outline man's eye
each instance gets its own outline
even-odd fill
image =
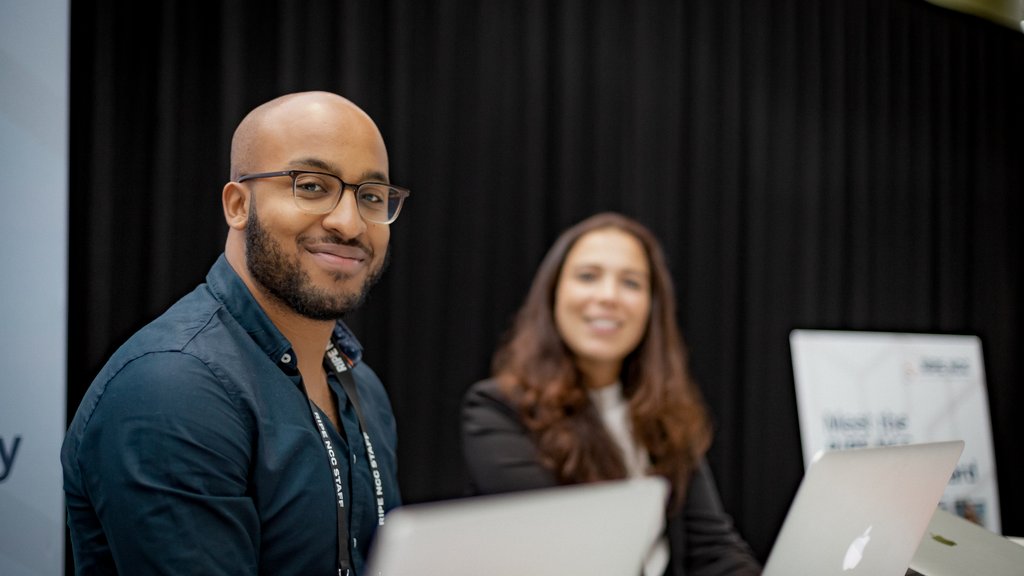
[[[297,188],[301,191],[312,194],[320,193],[324,193],[323,187],[315,183],[303,183],[301,184],[297,184]]]
[[[305,176],[296,180],[295,185],[296,194],[306,198],[313,198],[327,196],[331,194],[330,187],[326,186],[324,182],[320,179],[312,176]]]
[[[365,191],[360,193],[359,200],[361,203],[368,204],[375,204],[373,205],[381,204],[385,202],[384,198],[379,194],[375,192],[369,191]]]

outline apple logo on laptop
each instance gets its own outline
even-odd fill
[[[862,534],[853,540],[846,552],[843,563],[843,570],[848,571],[857,567],[862,559],[864,549],[871,538],[870,533],[873,526],[869,526]]]

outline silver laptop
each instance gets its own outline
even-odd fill
[[[619,576],[640,573],[644,558],[661,532],[668,493],[668,481],[659,477],[637,479],[571,486],[406,506],[391,511],[377,534],[369,556],[366,574],[374,576],[421,576],[425,574],[442,574],[449,576],[564,576],[577,574]]]
[[[765,565],[764,576],[794,576],[804,574],[819,576],[904,576],[963,450],[963,441],[922,444],[825,452],[817,457],[807,470]]]
[[[979,574],[987,576],[1024,576],[1024,547],[1000,535],[951,513],[938,509],[933,516],[920,543],[910,563],[913,572],[925,576],[959,576]]]

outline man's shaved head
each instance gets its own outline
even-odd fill
[[[334,109],[351,118],[353,126],[368,126],[376,132],[376,126],[368,115],[353,102],[337,94],[319,91],[313,91],[288,94],[267,102],[254,109],[245,116],[236,129],[232,138],[230,162],[230,179],[235,180],[241,175],[255,171],[253,167],[258,161],[261,146],[267,138],[273,138],[278,131],[287,130],[291,118],[326,108]],[[377,138],[381,139],[378,131]]]

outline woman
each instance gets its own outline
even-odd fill
[[[725,513],[704,458],[711,435],[705,406],[687,372],[685,348],[677,324],[672,282],[659,243],[645,227],[619,214],[605,213],[590,217],[562,233],[543,260],[507,339],[494,356],[494,377],[470,387],[463,403],[463,437],[465,457],[475,493],[486,494],[657,474],[669,479],[673,492],[666,512],[666,530],[647,558],[643,576],[696,576],[760,574],[759,565]]]

